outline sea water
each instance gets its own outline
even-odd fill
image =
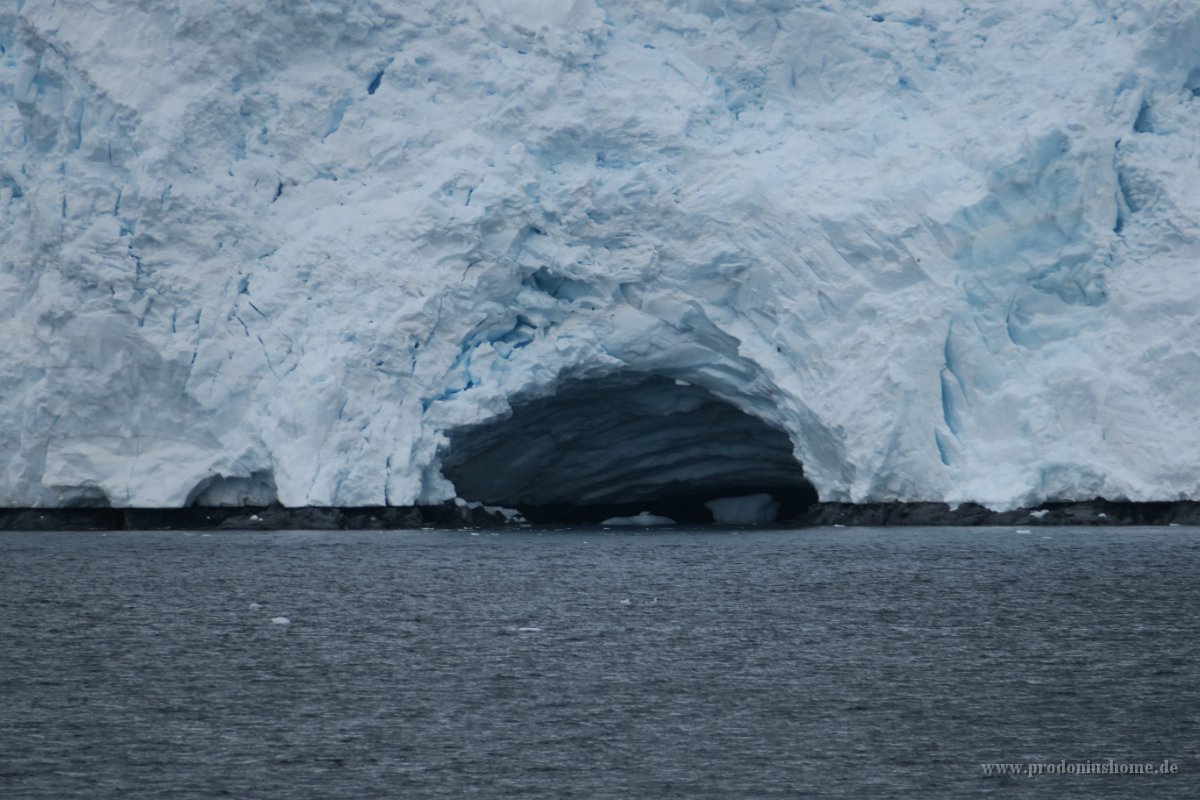
[[[797,530],[238,532],[0,533],[0,798],[431,798],[1112,797],[1200,797],[1200,530],[1189,528],[825,528]],[[1119,774],[1129,764],[1154,764],[1161,775]],[[999,775],[995,763],[1026,771]]]

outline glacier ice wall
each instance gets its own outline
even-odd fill
[[[785,432],[824,499],[980,501],[1000,508],[1050,498],[1200,498],[1200,6],[1187,0],[993,0],[958,4],[889,0],[807,2],[528,0],[440,2],[230,0],[220,4],[129,0],[15,0],[0,11],[0,505],[181,505],[208,493],[230,502],[273,491],[284,504],[405,504],[454,496],[440,468],[449,430],[497,419],[568,382],[636,372],[686,381]]]

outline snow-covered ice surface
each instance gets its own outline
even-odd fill
[[[456,495],[439,468],[449,429],[504,417],[513,402],[551,395],[562,382],[636,371],[687,381],[786,432],[823,500],[976,500],[1001,508],[1053,498],[1200,498],[1200,4],[1186,0],[1065,0],[627,3],[557,0],[164,3],[156,0],[15,0],[0,16],[0,505],[241,503],[276,495],[286,505],[433,503]]]

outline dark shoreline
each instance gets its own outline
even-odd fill
[[[243,530],[345,530],[434,528],[451,529],[467,527],[498,528],[519,526],[483,510],[448,503],[434,506],[340,508],[322,507],[195,507],[166,509],[124,508],[0,508],[0,531]],[[1200,501],[1131,502],[1099,500],[1046,503],[1037,508],[995,512],[975,504],[964,504],[954,509],[943,503],[917,502],[864,503],[817,503],[796,517],[767,527],[862,526],[915,526],[1182,525],[1200,525]],[[539,528],[565,526],[561,523],[534,525]],[[575,522],[567,527],[596,527]]]

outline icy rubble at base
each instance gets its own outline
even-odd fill
[[[655,515],[644,511],[632,516],[620,517],[613,517],[603,520],[599,525],[611,527],[651,527],[672,526],[677,524],[673,519],[660,515]]]
[[[460,497],[456,497],[452,500],[458,508],[474,511],[482,511],[494,518],[502,520],[506,523],[510,524],[527,522],[525,518],[517,509],[494,505],[487,505],[478,501],[468,501]]]
[[[725,524],[754,524],[771,523],[777,520],[780,506],[769,493],[759,493],[744,496],[721,498],[703,504],[711,511],[714,522]]]
[[[566,0],[442,3],[359,2],[167,4],[21,0],[0,13],[0,505],[180,506],[210,491],[227,501],[272,487],[284,505],[396,505],[455,497],[439,466],[450,429],[504,417],[513,403],[551,395],[561,383],[632,372],[689,382],[786,433],[822,499],[978,501],[1001,508],[1053,498],[1200,498],[1200,193],[1200,5],[1169,0],[994,0],[966,5],[893,0],[766,4],[715,0],[637,4]]]

